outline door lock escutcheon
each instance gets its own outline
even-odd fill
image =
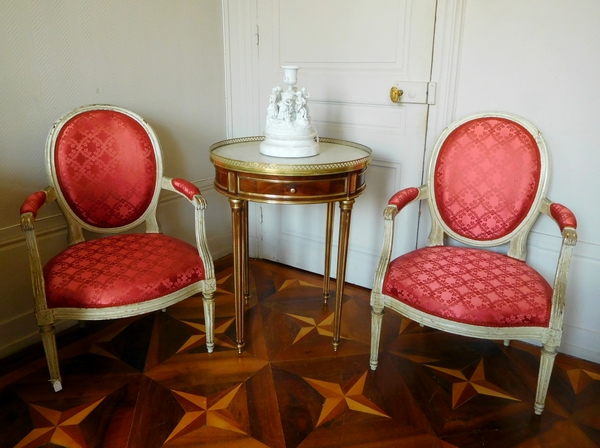
[[[397,103],[399,102],[400,98],[403,95],[404,91],[399,89],[395,86],[391,88],[390,93],[390,98],[392,102]]]

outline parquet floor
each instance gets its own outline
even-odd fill
[[[558,355],[545,411],[540,418],[532,414],[538,364],[538,349],[519,342],[507,348],[500,343],[458,337],[421,327],[390,312],[385,315],[379,369],[370,372],[368,361],[370,325],[369,290],[348,285],[346,289],[340,351],[334,354],[331,343],[332,305],[322,307],[321,277],[278,264],[257,260],[251,261],[252,298],[247,311],[246,351],[239,356],[233,344],[235,336],[231,259],[219,260],[215,353],[206,353],[201,298],[191,298],[163,312],[92,326],[94,330],[75,330],[83,337],[60,348],[64,391],[52,393],[44,360],[38,352],[4,361],[0,369],[0,446],[131,447],[334,447],[357,446],[386,447],[600,447],[600,365]]]

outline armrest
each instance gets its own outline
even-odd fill
[[[388,202],[388,205],[384,212],[384,218],[388,220],[387,216],[390,215],[392,219],[407,205],[412,202],[427,197],[427,186],[423,186],[419,188],[413,187],[406,188],[399,191],[392,196]]]
[[[36,218],[39,210],[46,202],[47,195],[45,191],[39,191],[29,195],[22,205],[20,209],[20,214],[31,213]]]
[[[179,194],[187,198],[190,202],[203,209],[206,207],[206,202],[202,196],[199,188],[192,183],[184,179],[178,178],[170,178],[163,176],[162,184],[162,188]]]
[[[206,209],[207,203],[197,186],[187,180],[179,178],[170,178],[163,176],[161,188],[180,194],[189,200],[195,207],[195,233],[198,252],[203,261],[207,278],[214,278],[214,265],[210,254],[206,237],[204,211]]]
[[[35,233],[34,228],[35,219],[39,211],[43,205],[56,199],[56,194],[53,187],[49,187],[44,190],[33,193],[26,199],[20,209],[21,217],[21,227],[24,232],[29,257],[32,282],[36,313],[38,317],[38,324],[43,321],[42,314],[46,312],[47,308],[45,297],[45,290],[42,265]]]
[[[563,237],[563,245],[575,246],[577,241],[577,234],[576,230],[577,226],[577,221],[575,215],[570,209],[563,205],[558,203],[555,203],[546,198],[542,202],[541,212],[552,218],[558,225]]]
[[[201,194],[199,188],[190,182],[184,179],[179,178],[175,178],[170,181],[176,191],[185,196],[192,202],[194,196]]]
[[[562,240],[554,283],[553,288],[553,303],[550,322],[551,328],[559,334],[562,327],[566,300],[567,275],[569,270],[573,249],[577,242],[577,234],[576,230],[577,224],[576,218],[572,211],[563,205],[558,203],[554,203],[545,198],[542,206],[541,211],[552,218],[558,225],[562,234]]]
[[[388,202],[388,205],[394,205],[399,211],[403,209],[407,204],[413,201],[419,197],[420,191],[417,187],[411,187],[399,191],[393,195]]]
[[[377,293],[381,293],[383,283],[385,274],[390,261],[393,244],[394,224],[394,218],[404,207],[410,203],[427,197],[428,193],[427,185],[419,188],[412,187],[401,190],[394,194],[388,202],[388,206],[385,209],[383,214],[384,220],[384,238],[382,250],[374,279],[373,292]]]
[[[577,221],[575,216],[572,211],[565,206],[558,203],[552,203],[549,207],[551,217],[558,223],[561,233],[566,227],[577,228]]]
[[[20,209],[20,214],[23,215],[27,213],[31,213],[35,219],[36,218],[38,213],[42,206],[49,202],[56,200],[56,196],[55,191],[53,187],[47,187],[46,189],[30,194],[25,200],[22,205]]]

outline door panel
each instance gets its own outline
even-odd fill
[[[422,179],[427,112],[427,92],[431,68],[433,33],[435,18],[435,0],[306,0],[302,2],[291,0],[258,0],[258,23],[260,32],[259,63],[260,126],[263,133],[269,94],[274,86],[284,86],[282,65],[300,65],[297,88],[306,87],[310,93],[309,110],[312,121],[320,136],[339,138],[365,144],[373,149],[373,162],[367,172],[367,189],[357,200],[352,213],[349,251],[346,280],[353,283],[370,287],[383,237],[382,212],[390,196],[401,188],[421,185]],[[261,222],[259,230],[259,256],[319,273],[323,273],[326,205],[282,206],[260,204]],[[399,216],[398,249],[404,251],[415,247],[418,222],[418,207],[412,207]],[[389,91],[393,85],[405,91],[399,104],[390,102]],[[334,227],[334,246],[337,242],[337,205]]]
[[[383,63],[394,65],[402,62],[402,51],[406,45],[398,39],[398,30],[407,28],[405,23],[407,16],[404,12],[407,6],[407,1],[388,0],[378,0],[366,2],[362,0],[304,0],[301,4],[294,0],[280,0],[279,5],[279,39],[281,54],[290,59],[303,64],[329,66],[333,64],[356,64],[363,66],[370,63],[378,66]]]

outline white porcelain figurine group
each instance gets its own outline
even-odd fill
[[[278,86],[273,88],[270,95],[266,118],[265,139],[260,146],[260,152],[265,155],[277,157],[309,157],[319,154],[319,146],[317,132],[311,123],[307,103],[309,94],[306,88],[298,89],[294,86],[297,82],[297,76],[298,66],[284,66],[284,82],[289,86],[285,92]]]
[[[270,98],[270,103],[267,109],[267,126],[282,123],[300,128],[304,128],[308,125],[309,119],[307,104],[307,99],[309,95],[306,88],[290,90],[283,93],[281,87],[277,86],[272,91]]]

